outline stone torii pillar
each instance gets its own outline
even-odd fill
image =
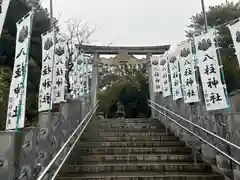
[[[152,54],[148,53],[146,56],[147,61],[148,73],[148,78],[149,88],[149,92],[150,100],[153,101],[154,101],[155,97],[153,90],[153,82],[152,75],[151,62],[151,58]],[[152,107],[151,109],[151,116],[154,117],[154,113],[155,111]]]
[[[92,75],[91,86],[91,107],[94,107],[95,103],[96,105],[97,99],[97,91],[99,83],[98,84],[99,74],[99,54],[97,53],[94,54],[93,63]]]

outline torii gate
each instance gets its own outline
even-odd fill
[[[99,71],[99,66],[100,64],[105,65],[111,66],[111,65],[115,66],[119,64],[121,65],[128,64],[133,65],[137,65],[148,64],[152,55],[159,55],[163,54],[170,49],[170,45],[152,46],[127,46],[124,47],[120,46],[102,46],[82,45],[76,45],[76,48],[80,51],[86,54],[90,54],[94,56],[93,61],[92,77],[91,96],[91,104],[92,106],[96,104],[96,96],[99,83],[98,81]],[[151,69],[149,65],[148,68],[148,76],[150,95],[151,100],[155,99],[154,98],[154,95],[152,89],[152,82]],[[134,55],[144,55],[147,57],[146,58],[139,61],[134,58],[131,57]],[[117,55],[115,56],[117,57],[108,59],[104,58],[100,58],[100,55]]]

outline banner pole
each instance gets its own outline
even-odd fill
[[[207,26],[208,26],[207,17],[206,13],[204,0],[201,0],[202,12],[204,20],[204,24],[205,32],[207,32],[208,31]]]

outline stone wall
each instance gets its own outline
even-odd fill
[[[221,137],[239,146],[240,146],[240,89],[239,91],[234,92],[229,95],[229,100],[231,107],[230,113],[227,110],[211,112],[206,111],[205,105],[201,102],[190,105],[183,102],[183,100],[173,101],[172,97],[164,98],[163,99],[162,94],[156,94],[154,101],[158,104],[162,106],[188,120]],[[164,115],[165,114],[180,124],[184,127],[192,131],[197,135],[227,154],[231,154],[233,158],[240,162],[240,150],[234,148],[209,134],[198,128],[194,127],[182,119],[163,109],[159,107],[158,108],[163,114],[153,111],[152,117],[156,118],[161,120],[165,126],[177,136],[181,139],[185,141],[189,144],[196,146],[197,145],[196,149],[199,149],[202,154],[202,157],[209,162],[217,166],[219,169],[228,174],[234,173],[234,175],[240,178],[240,174],[239,167],[235,163],[228,161],[225,157],[215,150],[204,143],[194,138],[182,128],[181,128]]]
[[[240,90],[236,90],[238,91],[233,92],[229,95],[229,99],[231,108],[231,112],[240,112]]]

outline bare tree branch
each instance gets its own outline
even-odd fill
[[[97,30],[93,29],[90,29],[88,25],[89,24],[87,24],[80,20],[73,20],[71,19],[67,21],[67,31],[63,33],[61,33],[61,35],[65,40],[67,43],[67,47],[68,55],[69,55],[66,60],[67,60],[67,70],[66,74],[67,88],[68,93],[70,93],[72,91],[69,77],[74,67],[74,62],[75,60],[73,56],[75,49],[75,45],[77,44],[81,44],[88,43],[89,41],[90,36]]]

